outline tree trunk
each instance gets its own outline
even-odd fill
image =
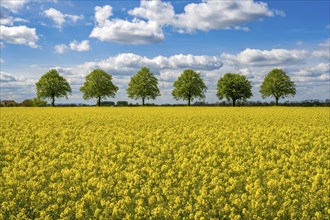
[[[190,106],[191,98],[189,95],[188,100],[188,106]]]
[[[232,106],[235,107],[236,105],[236,99],[233,99],[233,101]]]
[[[275,102],[277,107],[278,106],[278,102],[279,98],[277,97],[275,97]]]
[[[52,95],[52,102],[51,104],[54,108],[55,104],[55,97],[56,96]]]
[[[101,104],[101,97],[99,95],[98,100],[98,105],[100,108]]]
[[[145,104],[145,98],[142,98],[142,106],[146,105]]]

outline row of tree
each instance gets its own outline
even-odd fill
[[[251,82],[243,75],[235,73],[227,73],[217,81],[217,95],[220,101],[225,98],[235,106],[237,101],[245,101],[252,96],[252,90]],[[111,75],[100,69],[96,69],[86,76],[86,80],[84,84],[80,89],[85,100],[96,98],[98,107],[101,105],[101,100],[107,97],[114,97],[119,88],[113,84]],[[200,74],[191,69],[186,69],[173,84],[174,88],[172,92],[174,99],[178,100],[180,99],[188,101],[188,106],[195,98],[204,99],[207,88]],[[144,106],[146,99],[156,99],[157,96],[160,96],[160,91],[158,87],[158,80],[150,70],[146,67],[142,67],[134,76],[132,76],[127,89],[128,97],[134,99],[141,99]],[[282,69],[273,69],[264,79],[260,89],[263,98],[270,97],[275,98],[275,104],[278,105],[278,99],[296,95],[295,83],[291,81],[289,76]],[[38,98],[51,100],[51,105],[55,106],[55,98],[66,97],[73,92],[67,80],[63,77],[54,69],[44,74],[36,84]]]
[[[309,107],[313,107],[330,106],[330,99],[321,100],[315,99],[308,99],[310,100],[292,101],[286,101],[278,104],[281,106],[292,106]],[[44,100],[39,100],[43,102],[36,103],[34,100],[37,98],[31,99],[26,99],[20,103],[10,103],[5,105],[4,103],[0,103],[0,107],[36,107],[51,106]],[[115,106],[119,107],[123,106],[136,107],[142,105],[139,103],[130,103],[127,101],[102,101],[100,106],[109,106],[113,107]],[[275,106],[275,101],[238,101],[236,105],[243,106]],[[195,106],[210,106],[208,107],[217,106],[232,106],[232,103],[224,100],[222,101],[212,102],[196,101],[190,105]],[[55,106],[66,107],[81,107],[94,106],[93,104],[77,103],[60,103]],[[158,104],[149,102],[144,105],[147,106],[152,106],[157,107],[161,106],[166,107],[173,106],[171,107],[182,106],[186,104],[172,104],[168,103]]]

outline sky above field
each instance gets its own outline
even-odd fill
[[[1,33],[0,37],[1,57],[1,99],[13,99],[19,102],[36,96],[35,84],[41,76],[49,70],[54,68],[69,81],[72,88],[72,94],[68,99],[62,98],[55,101],[59,103],[95,103],[96,100],[84,101],[79,89],[84,83],[86,75],[94,69],[99,68],[113,75],[113,82],[120,88],[114,100],[109,97],[108,101],[124,100],[134,103],[138,102],[127,97],[126,89],[131,77],[143,66],[149,67],[158,79],[161,96],[150,103],[185,103],[173,100],[171,93],[174,81],[186,68],[192,68],[201,74],[208,88],[205,102],[217,102],[216,87],[218,79],[228,72],[242,73],[251,81],[253,86],[253,96],[250,100],[262,100],[259,89],[265,75],[274,68],[282,68],[296,84],[297,92],[296,96],[285,100],[298,101],[309,99],[329,99],[330,87],[329,83],[330,29],[329,1],[253,1],[249,0],[239,1],[210,0],[198,1],[78,1],[1,0]]]

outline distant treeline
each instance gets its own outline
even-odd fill
[[[207,103],[200,101],[193,103],[194,99],[205,100],[207,88],[200,74],[191,69],[186,69],[173,84],[172,96],[176,100],[180,100],[187,101],[187,105],[202,106],[270,106],[274,105],[289,106],[329,106],[330,101],[309,100],[298,102],[289,102],[279,103],[279,100],[291,96],[295,96],[296,92],[295,84],[285,72],[281,69],[274,69],[269,72],[264,79],[259,91],[263,99],[270,97],[276,99],[270,102],[252,101],[247,100],[252,97],[252,85],[245,75],[234,73],[227,73],[220,77],[217,84],[217,96],[219,101],[215,103]],[[112,83],[112,75],[100,69],[96,69],[86,76],[86,81],[80,88],[84,100],[97,99],[97,106],[158,106],[160,105],[144,103],[147,100],[153,100],[161,95],[158,85],[158,80],[152,72],[146,67],[142,67],[131,79],[126,90],[129,98],[142,101],[142,104],[135,104],[124,101],[113,102],[107,101],[101,101],[110,98],[114,98],[119,88]],[[55,106],[55,98],[67,97],[72,94],[70,83],[54,69],[52,69],[43,75],[36,84],[37,94],[36,98],[24,100],[22,103],[18,104],[13,100],[0,100],[3,106],[48,106],[46,99],[51,101],[50,106]],[[85,104],[57,104],[57,106],[89,106]],[[162,104],[159,106],[179,106],[182,104]]]
[[[304,107],[313,106],[330,106],[330,98],[325,100],[315,100],[293,101],[287,101],[279,104],[279,106],[306,106]],[[111,101],[101,101],[101,106],[117,107],[126,106],[130,107],[139,106],[143,106],[139,103],[130,103],[126,101],[119,101],[115,102]],[[236,106],[274,106],[276,102],[272,101],[270,102],[262,101],[248,101],[244,102],[238,102]],[[232,102],[225,101],[213,103],[203,102],[197,101],[192,104],[192,106],[232,106]],[[62,103],[55,105],[61,107],[76,107],[93,106],[97,105],[92,105],[80,103]],[[186,106],[186,104],[172,104],[168,103],[164,104],[146,103],[145,102],[145,106]],[[34,107],[33,103],[28,100],[24,100],[23,102],[15,105],[11,105],[7,107],[19,106],[24,107]],[[0,106],[4,107],[3,103]],[[46,104],[48,105],[43,106],[50,106],[50,104]]]

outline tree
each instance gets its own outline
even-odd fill
[[[112,81],[112,75],[109,74],[104,71],[99,69],[95,69],[85,77],[86,79],[85,83],[84,84],[80,89],[80,90],[83,94],[83,98],[86,100],[93,98],[97,98],[97,105],[100,106],[101,104],[101,99],[103,98],[110,97],[114,97],[117,91],[118,91],[118,87],[113,84]]]
[[[264,80],[261,86],[260,93],[261,93],[263,98],[265,98],[271,96],[275,98],[276,107],[277,105],[278,107],[278,101],[280,98],[284,98],[290,96],[290,95],[294,96],[296,93],[295,84],[290,79],[290,78],[283,70],[279,69],[273,69],[264,79]]]
[[[131,98],[138,99],[142,98],[142,105],[144,106],[145,102],[145,99],[154,99],[158,96],[160,96],[160,92],[157,85],[158,85],[158,81],[157,79],[151,71],[146,67],[142,67],[136,74],[136,75],[132,76],[127,89],[128,97]]]
[[[126,101],[117,101],[117,106],[128,106],[128,102]]]
[[[245,100],[251,97],[252,95],[251,88],[252,88],[251,84],[244,75],[233,73],[226,73],[223,77],[218,80],[217,87],[217,95],[220,100],[224,98],[225,98],[229,101],[232,101],[232,105],[235,106],[237,100]]]
[[[188,106],[190,106],[191,100],[192,102],[194,98],[198,98],[200,99],[205,98],[205,94],[204,93],[206,92],[207,88],[202,79],[200,74],[191,69],[186,69],[181,75],[174,83],[174,89],[172,92],[173,97],[177,100],[180,99],[187,100],[188,102]]]
[[[47,105],[47,102],[44,100],[40,98],[36,97],[34,98],[33,98],[32,102],[33,106],[38,107],[43,107]]]
[[[21,104],[20,102],[20,106],[29,107],[33,106],[33,100],[29,99],[25,99]]]
[[[39,81],[36,83],[37,91],[37,97],[43,99],[51,99],[51,105],[54,106],[55,104],[55,96],[56,98],[65,97],[67,98],[67,94],[71,94],[71,88],[68,82],[64,77],[60,76],[58,72],[54,69],[52,69],[41,77]]]

